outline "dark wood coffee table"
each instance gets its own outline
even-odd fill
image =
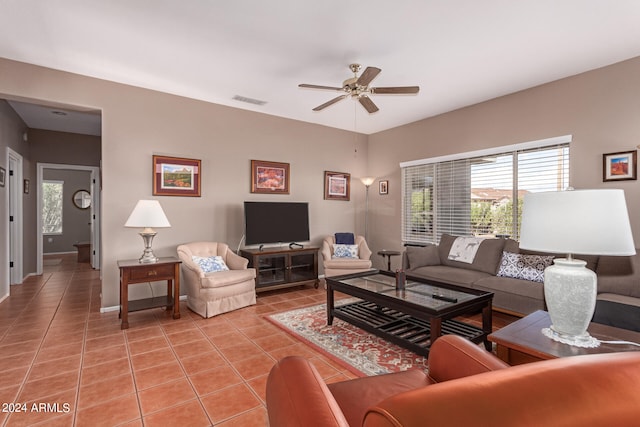
[[[327,321],[330,326],[335,316],[418,354],[427,356],[432,343],[438,337],[444,334],[457,334],[477,343],[484,342],[486,348],[491,349],[491,343],[486,339],[492,330],[492,303],[493,293],[465,288],[409,276],[407,277],[405,290],[397,290],[395,286],[395,274],[385,271],[372,270],[367,272],[326,278],[327,288]],[[453,319],[458,316],[482,312],[482,328]],[[357,302],[334,306],[334,291],[360,298]]]
[[[597,348],[584,348],[572,346],[555,341],[543,335],[540,330],[551,325],[550,317],[546,311],[537,311],[487,336],[490,341],[496,343],[496,350],[498,357],[511,365],[515,365],[549,359],[587,354],[595,354],[628,351],[640,351],[640,347],[627,344],[615,344],[603,343]],[[588,330],[591,335],[602,341],[630,341],[640,344],[640,333],[596,323],[591,323]]]

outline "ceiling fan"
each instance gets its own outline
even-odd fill
[[[315,111],[320,111],[337,102],[348,97],[356,98],[360,103],[369,113],[373,113],[379,110],[369,96],[371,94],[414,94],[419,92],[419,86],[389,87],[369,87],[369,85],[377,75],[381,72],[381,68],[371,67],[367,67],[358,78],[358,74],[361,68],[361,64],[350,64],[349,67],[354,74],[354,77],[348,79],[343,82],[342,87],[336,87],[307,84],[299,84],[299,87],[316,89],[331,90],[345,93],[324,103],[312,109]]]

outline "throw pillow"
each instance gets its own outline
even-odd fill
[[[503,252],[502,258],[497,276],[520,279],[543,283],[544,279],[544,270],[553,263],[553,256],[533,255],[526,255],[507,252]]]
[[[440,265],[440,259],[437,245],[429,245],[424,247],[407,246],[406,251],[410,269],[413,269],[424,266]]]
[[[196,256],[192,256],[193,261],[197,264],[204,273],[216,272],[221,271],[225,271],[230,270],[226,264],[221,256],[204,257]]]
[[[335,233],[335,243],[338,244],[342,244],[351,245],[355,244],[355,238],[353,233]]]
[[[358,245],[334,244],[333,247],[334,251],[333,258],[351,258],[358,259]]]

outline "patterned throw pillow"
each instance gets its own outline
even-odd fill
[[[359,246],[355,245],[333,244],[334,251],[333,258],[353,258],[358,259],[358,247]]]
[[[519,254],[507,252],[503,252],[502,258],[497,276],[520,279],[543,283],[544,279],[544,272],[545,268],[553,264],[553,256],[529,255]]]
[[[193,261],[197,264],[204,273],[223,271],[229,270],[228,266],[225,263],[221,256],[204,257],[196,256],[192,256]]]

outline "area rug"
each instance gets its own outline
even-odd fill
[[[333,360],[344,366],[356,375],[368,376],[400,371],[416,368],[427,370],[427,359],[378,337],[339,319],[334,319],[332,326],[327,326],[326,303],[265,316],[268,320],[300,340],[310,345]],[[353,299],[340,301],[337,305],[352,302]]]

